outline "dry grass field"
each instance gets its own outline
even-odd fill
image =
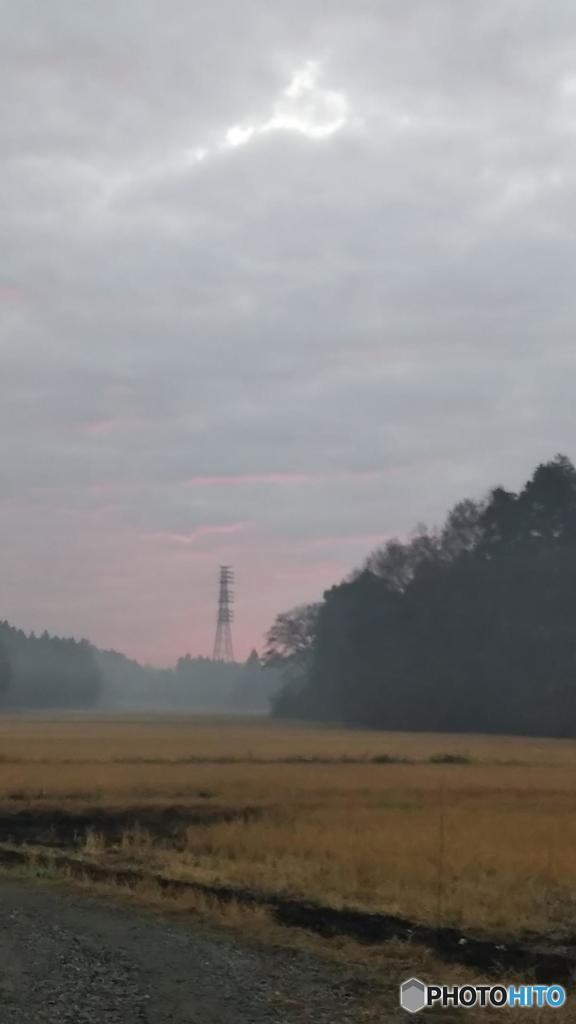
[[[90,827],[81,844],[84,857],[111,864],[134,865],[171,877],[247,887],[262,892],[301,896],[325,905],[395,912],[419,921],[449,924],[499,934],[574,932],[576,882],[576,743],[566,741],[345,731],[275,723],[262,719],[71,716],[58,718],[6,716],[0,720],[0,808],[3,820],[26,809],[40,811],[187,807],[197,814],[177,838],[132,825],[113,840]]]

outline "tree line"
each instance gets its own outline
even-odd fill
[[[51,636],[47,633],[37,636],[12,627],[5,621],[0,623],[0,706],[15,708],[88,708],[96,704],[102,683],[102,675],[97,663],[94,650],[86,640],[78,641]]]
[[[274,701],[275,715],[398,730],[469,731],[574,737],[576,733],[576,469],[566,456],[560,455],[539,466],[517,494],[499,485],[482,501],[464,500],[454,506],[440,529],[419,529],[407,540],[393,540],[374,551],[357,571],[324,594],[322,601],[280,614],[268,634],[266,663],[282,668],[284,684]]]
[[[0,623],[0,709],[86,709],[96,707],[113,710],[130,709],[205,712],[267,712],[271,695],[281,682],[264,669],[257,652],[253,651],[245,663],[226,664],[201,657],[184,656],[171,670],[146,667],[116,651],[101,651],[85,640],[65,639],[44,634],[28,634],[5,621]]]
[[[112,651],[96,651],[96,658],[102,673],[102,687],[98,705],[112,710],[143,709],[141,710],[205,713],[266,712],[270,710],[270,696],[280,687],[280,679],[264,668],[257,653],[254,649],[245,663],[223,663],[204,657],[194,657],[188,654],[178,660],[175,668],[157,669],[144,666],[120,653]]]

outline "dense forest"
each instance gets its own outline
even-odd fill
[[[157,669],[145,667],[115,651],[100,651],[88,642],[49,636],[46,632],[38,637],[0,622],[0,709],[83,709],[94,708],[114,710],[131,709],[192,712],[269,712],[271,696],[280,688],[280,677],[264,669],[256,652],[252,652],[246,663],[226,664],[188,655],[180,659],[174,669]]]
[[[325,593],[322,602],[280,614],[268,635],[267,663],[283,668],[284,685],[274,702],[275,715],[400,730],[473,731],[576,737],[576,471],[568,458],[560,455],[538,468],[518,494],[497,486],[484,501],[465,500],[454,506],[441,530],[420,529],[407,541],[393,540],[374,552],[357,572]]]

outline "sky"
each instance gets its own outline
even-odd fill
[[[81,636],[154,664],[170,664],[184,652],[211,653],[219,564],[232,564],[237,572],[236,651],[244,658],[282,610],[320,597],[379,544],[424,522],[434,526],[460,497],[482,497],[493,484],[518,487],[536,463],[561,451],[575,457],[574,428],[576,205],[576,6],[569,0],[231,0],[0,0],[0,616],[26,629]]]

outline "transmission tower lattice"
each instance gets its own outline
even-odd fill
[[[234,658],[231,625],[233,621],[233,611],[234,595],[233,591],[234,579],[234,572],[230,566],[220,566],[218,614],[213,654],[213,660],[221,662],[233,662]]]

